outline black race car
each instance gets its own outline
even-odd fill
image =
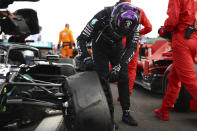
[[[23,41],[26,36],[39,33],[39,27],[36,10],[28,9],[20,9],[15,12],[16,18],[12,18],[4,17],[0,19],[1,31],[8,35],[12,35],[13,41],[15,43],[7,43],[9,44],[1,43],[0,46],[1,62],[0,87],[0,128],[13,123],[20,125],[31,123],[39,120],[42,112],[47,108],[49,108],[62,111],[66,127],[70,131],[112,131],[113,129],[109,108],[97,74],[95,71],[76,73],[75,69],[72,63],[60,62],[57,57],[53,55],[51,56],[47,56],[44,59],[40,57],[40,53],[38,49],[33,47],[22,44],[15,44],[17,40]],[[0,8],[7,8],[7,6],[15,1],[39,1],[37,0],[1,0]]]
[[[111,121],[108,105],[97,74],[93,71],[89,72],[76,73],[73,65],[69,63],[67,64],[54,62],[59,59],[52,57],[47,57],[47,59],[39,59],[39,52],[36,48],[29,46],[25,45],[13,44],[4,44],[0,47],[2,54],[2,66],[1,70],[4,71],[1,75],[0,96],[0,127],[3,127],[11,123],[16,123],[20,125],[24,125],[35,122],[43,118],[43,113],[47,107],[56,110],[61,110],[64,117],[66,127],[71,131],[84,131],[82,130],[91,131],[101,131],[99,130],[107,131],[111,131],[113,127]],[[13,53],[15,55],[10,55]]]

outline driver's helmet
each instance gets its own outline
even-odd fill
[[[130,34],[132,32],[136,30],[139,24],[139,20],[140,10],[133,6],[128,2],[124,2],[120,3],[114,7],[112,12],[111,15],[110,25],[112,29],[114,29],[116,32],[117,33],[122,36],[126,36]]]

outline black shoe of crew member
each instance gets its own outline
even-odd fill
[[[137,126],[138,124],[138,123],[130,114],[130,110],[125,110],[123,111],[122,120],[123,122],[131,126]]]

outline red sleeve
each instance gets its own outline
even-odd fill
[[[152,31],[152,26],[150,22],[146,16],[144,11],[141,9],[140,10],[141,14],[140,12],[140,25],[141,23],[144,27],[144,28],[140,30],[140,35],[144,35]]]
[[[165,21],[164,25],[164,29],[169,32],[172,32],[178,23],[179,21],[179,16],[181,7],[180,2],[180,0],[169,0],[167,13],[168,17]]]

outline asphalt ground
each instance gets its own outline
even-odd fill
[[[154,109],[158,108],[160,105],[162,100],[162,96],[158,94],[154,94],[142,88],[137,86],[133,89],[133,93],[131,97],[130,96],[131,104],[131,114],[138,122],[138,126],[129,126],[125,124],[121,121],[122,112],[121,109],[120,104],[117,100],[118,95],[118,91],[116,86],[115,84],[111,84],[111,88],[114,100],[115,114],[115,120],[119,126],[119,127],[118,131],[133,131],[131,130],[140,131],[196,131],[197,129],[197,112],[174,112],[172,109],[170,112],[170,120],[168,121],[163,121],[154,116]],[[57,116],[51,116],[47,118],[46,118],[41,122],[31,126],[19,129],[19,131],[66,131],[66,129],[65,129],[62,121],[62,117],[59,115]]]
[[[112,85],[112,91],[114,96],[115,113],[115,117],[116,121],[119,125],[119,130],[117,131],[133,131],[131,130],[140,131],[197,131],[197,112],[178,112],[170,111],[170,120],[168,121],[163,121],[157,118],[154,114],[154,109],[158,108],[160,105],[162,100],[162,96],[158,94],[154,94],[149,91],[148,91],[141,87],[135,86],[132,96],[130,97],[131,105],[130,110],[131,108],[131,114],[138,122],[138,126],[136,127],[128,126],[124,124],[121,120],[121,118],[122,114],[119,102],[117,100],[117,93],[118,95],[117,89],[115,85]]]

